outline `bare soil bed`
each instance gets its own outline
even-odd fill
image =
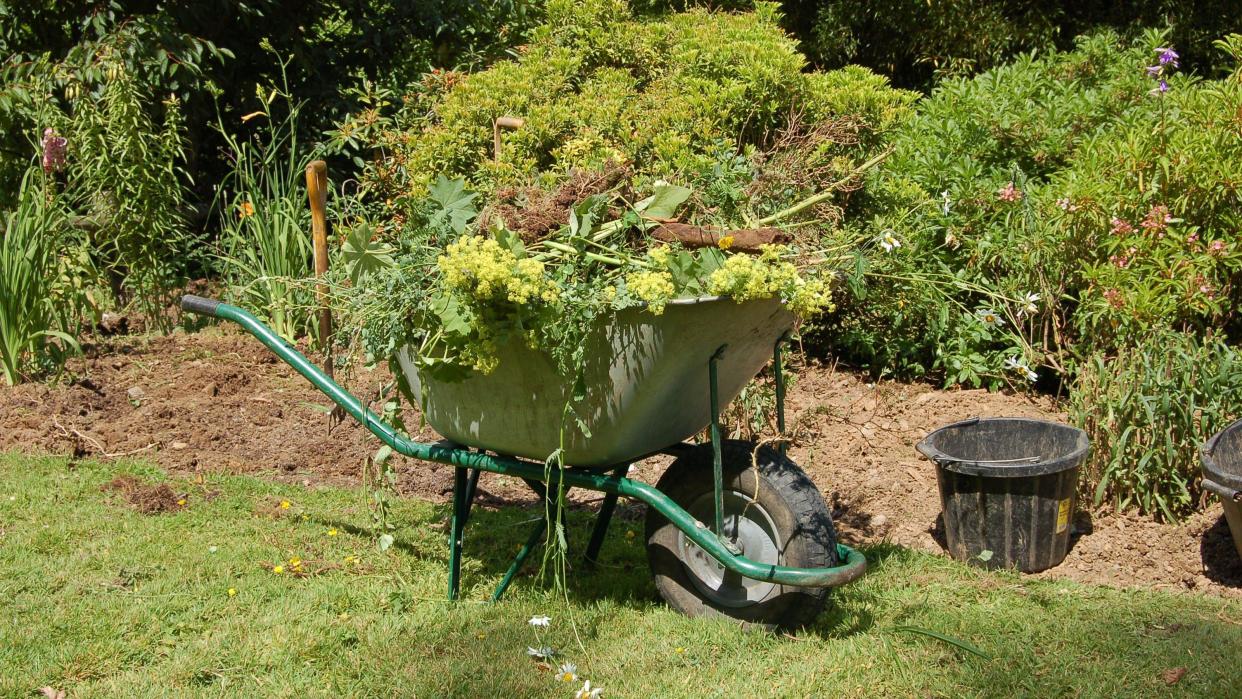
[[[246,473],[307,486],[358,485],[364,465],[379,443],[352,420],[330,426],[326,398],[251,338],[217,328],[155,338],[126,337],[108,340],[71,365],[70,380],[56,385],[30,384],[0,389],[0,449],[96,458],[144,458],[176,473],[224,472]],[[789,395],[790,420],[796,440],[790,455],[806,469],[828,499],[843,540],[852,544],[884,542],[945,554],[934,467],[920,458],[912,445],[938,426],[968,417],[1004,415],[1063,418],[1049,398],[980,391],[941,391],[924,384],[870,383],[864,375],[815,364],[794,367],[798,375]],[[1069,555],[1063,564],[1039,575],[1120,587],[1137,586],[1205,592],[1242,598],[1242,569],[1218,503],[1178,526],[1138,517],[1079,509]],[[401,493],[444,502],[452,488],[452,468],[399,458],[395,464]],[[534,497],[515,479],[485,474],[480,484],[479,504],[534,503]],[[343,381],[354,394],[374,399],[391,377],[385,369],[355,369]],[[666,463],[657,459],[638,465],[638,477],[654,481]],[[586,507],[599,496],[586,493],[575,502]],[[427,427],[418,436],[430,440],[437,436]],[[418,425],[417,416],[407,415],[407,425]]]

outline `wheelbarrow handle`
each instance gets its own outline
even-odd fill
[[[223,303],[217,300],[193,295],[185,295],[181,297],[180,306],[182,310],[191,313],[213,317],[217,317],[217,309]]]

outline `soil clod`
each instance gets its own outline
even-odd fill
[[[184,500],[177,495],[168,484],[150,484],[130,474],[117,477],[100,488],[102,491],[116,493],[127,503],[143,514],[155,514],[182,509]]]

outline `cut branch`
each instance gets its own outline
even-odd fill
[[[762,245],[790,242],[791,237],[787,232],[777,228],[762,228],[726,230],[711,226],[702,226],[673,222],[665,222],[650,230],[652,237],[664,242],[676,242],[690,248],[711,247],[720,247],[721,238],[731,238],[732,242],[725,247],[729,249],[757,253]]]

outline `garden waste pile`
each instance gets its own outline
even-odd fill
[[[768,4],[748,13],[688,12],[651,17],[632,14],[624,2],[592,2],[584,4],[549,3],[548,20],[514,58],[480,72],[431,74],[379,139],[386,155],[368,168],[361,185],[385,204],[367,221],[348,231],[345,303],[359,319],[363,344],[375,358],[391,357],[405,346],[415,347],[419,369],[443,379],[496,369],[498,347],[516,340],[549,354],[565,377],[579,374],[583,337],[605,317],[638,305],[657,315],[674,299],[724,295],[737,302],[778,297],[797,317],[807,318],[832,306],[832,279],[858,246],[840,230],[844,207],[866,171],[883,159],[882,135],[907,115],[913,98],[863,68],[811,73]],[[494,143],[495,119],[521,124]]]

